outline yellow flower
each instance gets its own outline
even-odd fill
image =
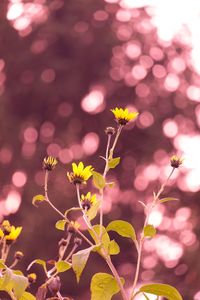
[[[34,283],[36,281],[37,277],[38,276],[34,273],[31,273],[27,275],[27,276],[29,283]]]
[[[91,193],[89,192],[85,195],[82,194],[81,197],[81,204],[83,209],[85,210],[89,210],[91,206],[95,204],[97,202],[96,198],[96,194],[91,195]]]
[[[112,114],[113,113],[118,124],[122,125],[126,125],[129,121],[133,120],[137,117],[139,113],[137,112],[128,112],[130,111],[126,108],[127,109],[118,108],[116,107],[115,109],[111,109]]]
[[[171,166],[174,168],[178,168],[183,162],[183,159],[182,158],[175,155],[173,155],[170,159]]]
[[[70,182],[70,183],[79,184],[86,184],[86,182],[92,175],[92,170],[93,170],[92,166],[86,166],[85,168],[83,162],[81,162],[77,165],[76,163],[72,163],[72,171],[74,172],[67,172],[67,176]]]
[[[56,166],[58,162],[57,159],[51,156],[47,156],[49,157],[44,158],[43,163],[43,169],[47,171],[52,171]]]
[[[2,230],[0,228],[0,239],[4,237],[4,234]]]
[[[16,240],[20,234],[22,229],[22,227],[19,227],[11,226],[11,230],[9,234],[7,235],[5,235],[5,237],[6,241],[10,241],[11,242]]]

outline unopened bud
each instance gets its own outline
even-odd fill
[[[19,251],[16,251],[14,255],[14,258],[18,260],[21,260],[24,256],[23,252]]]
[[[66,246],[67,244],[67,240],[62,238],[59,242],[59,244],[58,242],[59,247]]]
[[[71,226],[73,225],[69,223],[67,226],[66,230],[68,234],[69,233],[74,234],[75,232],[75,230],[73,226]]]
[[[61,285],[60,279],[59,276],[57,276],[53,278],[52,279],[48,284],[48,288],[49,290],[52,294],[54,296],[60,291]]]
[[[114,135],[115,133],[115,128],[113,127],[108,127],[105,129],[105,133],[108,135]]]
[[[75,245],[80,246],[82,243],[82,239],[77,237],[75,237],[74,240],[74,244],[77,244]]]
[[[38,276],[34,273],[31,273],[27,275],[28,280],[30,284],[34,283],[36,281],[37,277]]]

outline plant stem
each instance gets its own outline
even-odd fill
[[[76,184],[77,197],[79,205],[79,206],[82,210],[83,216],[83,218],[86,224],[89,229],[92,229],[92,226],[89,220],[88,219],[84,209],[83,209],[80,197],[80,189],[78,184]]]
[[[68,255],[65,260],[67,262],[71,257],[77,248],[78,246],[79,245],[75,244],[72,249],[71,251]]]
[[[144,236],[142,231],[141,235],[138,248],[137,250],[138,254],[136,269],[135,276],[132,288],[130,299],[133,300],[136,294],[134,296],[134,292],[138,281],[140,268],[141,263],[142,251],[143,244],[144,240]],[[148,223],[150,214],[153,208],[154,208],[158,201],[160,196],[164,190],[167,184],[175,169],[173,167],[169,175],[165,181],[161,186],[159,190],[155,196],[154,194],[154,198],[146,214],[146,217],[144,223],[143,230]]]
[[[123,127],[122,125],[119,125],[114,141],[111,149],[109,151],[111,139],[111,135],[108,135],[107,145],[106,150],[106,162],[103,174],[104,179],[105,179],[108,171],[109,170],[108,165],[110,159],[112,159],[115,147],[116,147],[117,143],[118,140]],[[100,215],[100,240],[102,236],[103,218],[103,209],[104,193],[104,189],[101,189],[100,194],[101,192],[101,198]]]
[[[122,283],[118,273],[111,260],[109,256],[107,257],[105,257],[107,263],[111,271],[117,282],[120,289],[123,300],[128,300],[128,298],[126,294]]]
[[[55,211],[64,219],[71,224],[71,225],[78,234],[91,246],[95,245],[77,228],[76,227],[68,218],[53,205],[48,196],[48,177],[49,173],[47,170],[45,173],[45,183],[44,187],[45,193],[45,197],[46,201],[53,209]]]

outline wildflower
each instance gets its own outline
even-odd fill
[[[113,127],[108,127],[105,129],[105,133],[108,135],[114,135],[115,133],[115,128]]]
[[[127,109],[118,108],[116,107],[115,109],[111,109],[111,112],[114,114],[115,118],[115,119],[119,125],[126,125],[129,121],[133,120],[138,116],[138,112],[128,112],[130,111],[126,108]]]
[[[96,194],[91,195],[91,193],[89,192],[85,195],[82,194],[81,197],[81,204],[83,209],[85,210],[89,210],[92,205],[96,203]]]
[[[56,166],[58,162],[57,159],[51,156],[47,156],[49,157],[45,157],[43,161],[43,169],[47,171],[52,171]]]
[[[175,155],[173,155],[170,159],[171,165],[173,168],[177,168],[183,163],[183,159]]]
[[[9,234],[7,235],[5,235],[5,237],[7,244],[10,243],[14,242],[18,237],[20,235],[22,228],[23,227],[19,227],[11,226],[11,230]]]
[[[93,170],[92,166],[90,166],[84,167],[84,166],[83,162],[81,162],[77,165],[76,163],[72,163],[72,168],[73,172],[67,172],[67,176],[70,182],[70,183],[79,184],[86,184],[86,181],[92,176],[92,172],[91,171]]]

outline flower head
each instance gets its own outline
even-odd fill
[[[93,204],[94,205],[97,201],[96,198],[96,194],[93,194],[92,196],[91,192],[89,192],[85,195],[82,194],[81,197],[81,204],[83,209],[85,210],[89,210]]]
[[[183,162],[183,159],[182,158],[175,155],[173,155],[170,159],[171,166],[174,168],[178,168]]]
[[[114,115],[115,117],[115,119],[119,125],[126,125],[129,121],[133,120],[137,117],[139,113],[137,112],[128,112],[130,111],[126,108],[127,109],[118,108],[116,107],[115,109],[111,109],[111,111]]]
[[[23,227],[19,227],[11,226],[11,230],[9,234],[5,235],[5,240],[6,238],[7,243],[11,243],[17,239],[21,232],[22,228]]]
[[[79,162],[78,166],[76,163],[72,163],[72,172],[67,172],[67,176],[70,182],[70,183],[79,184],[86,184],[86,182],[92,175],[92,171],[93,169],[91,165],[89,166],[84,167],[84,166],[83,162]]]
[[[47,171],[52,171],[56,166],[58,162],[57,159],[51,156],[47,156],[49,157],[45,157],[43,161],[43,169]]]
[[[10,233],[11,231],[11,226],[9,221],[8,220],[4,220],[1,225],[1,232],[2,230],[3,234],[5,234],[5,235]]]
[[[107,135],[111,135],[111,136],[115,134],[115,128],[113,127],[106,127],[105,132]]]

